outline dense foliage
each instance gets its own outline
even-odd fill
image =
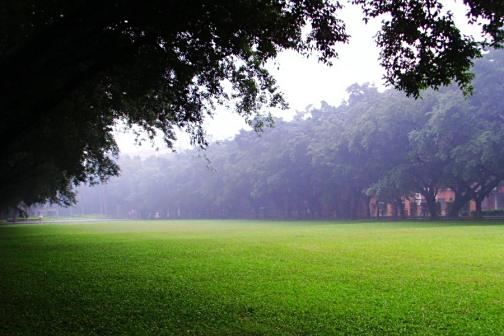
[[[321,60],[326,61],[335,56],[335,43],[347,41],[343,23],[335,15],[339,6],[325,1],[298,1],[290,3],[275,1],[74,1],[14,1],[4,3],[0,12],[0,80],[2,121],[0,131],[4,163],[0,168],[0,207],[23,201],[28,204],[48,198],[53,201],[71,202],[71,185],[76,183],[102,181],[119,170],[112,158],[117,155],[117,147],[112,136],[113,125],[120,120],[130,125],[139,125],[151,135],[157,130],[162,131],[169,146],[174,139],[174,127],[182,127],[190,133],[195,144],[205,145],[204,130],[200,127],[205,116],[212,113],[215,104],[228,103],[254,126],[259,127],[269,119],[268,115],[261,116],[262,107],[284,106],[284,102],[277,91],[275,82],[265,69],[265,62],[284,49],[293,49],[301,53],[318,52]],[[301,34],[301,29],[309,23],[311,28],[307,35]]]
[[[261,107],[284,106],[284,102],[264,64],[283,50],[290,49],[304,54],[317,53],[321,61],[328,62],[337,56],[336,45],[348,41],[344,23],[337,16],[343,3],[326,0],[263,0],[209,1],[201,0],[179,1],[106,1],[88,0],[62,1],[6,0],[0,8],[0,135],[3,163],[0,167],[0,209],[23,202],[29,204],[46,200],[65,203],[72,202],[72,186],[77,183],[102,181],[119,171],[114,159],[118,150],[111,133],[115,123],[121,120],[130,125],[139,125],[151,135],[158,129],[162,131],[168,146],[174,140],[174,127],[181,127],[191,134],[194,143],[205,146],[202,122],[213,110],[214,104],[228,104],[255,126],[260,127],[270,119]],[[487,34],[479,42],[460,33],[450,13],[444,10],[439,1],[375,1],[353,0],[353,4],[362,7],[366,20],[383,17],[383,27],[377,38],[387,82],[411,95],[418,96],[420,90],[429,86],[438,87],[454,80],[465,90],[469,90],[470,66],[482,47],[502,43],[503,9],[499,1],[466,0],[469,21],[484,20],[483,31]]]
[[[504,103],[500,97],[504,75],[504,51],[493,51],[476,63],[475,94],[465,99],[457,88],[451,87],[438,91],[427,91],[421,100],[409,99],[402,93],[392,90],[381,92],[368,85],[354,85],[349,88],[349,99],[337,108],[324,103],[317,109],[310,109],[288,122],[276,119],[276,126],[260,135],[243,131],[234,140],[212,145],[206,152],[193,151],[145,159],[125,157],[121,160],[122,176],[101,187],[81,190],[80,203],[73,211],[135,217],[266,218],[322,218],[335,217],[352,218],[369,215],[370,198],[375,197],[382,201],[400,204],[402,198],[418,193],[422,195],[433,218],[437,214],[436,196],[441,188],[450,188],[456,192],[455,201],[450,206],[451,215],[455,217],[471,198],[478,203],[504,179]]]

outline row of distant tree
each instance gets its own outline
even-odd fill
[[[481,211],[481,202],[504,178],[504,55],[504,51],[493,51],[475,63],[474,93],[466,98],[454,85],[437,91],[425,91],[421,99],[406,98],[404,94],[393,90],[381,92],[369,85],[353,85],[348,89],[349,98],[337,108],[322,102],[321,108],[309,109],[290,122],[276,120],[275,128],[267,129],[259,136],[253,132],[241,132],[234,140],[211,145],[206,152],[190,151],[145,159],[124,156],[120,161],[121,176],[102,186],[80,189],[77,206],[66,211],[76,213],[100,213],[123,217],[186,218],[351,218],[369,214],[370,197],[400,205],[402,198],[419,192],[424,198],[431,216],[436,217],[436,193],[443,188],[452,188],[456,198],[449,208],[450,215],[455,217],[470,200],[474,200]]]

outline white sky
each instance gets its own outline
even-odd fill
[[[351,36],[349,44],[338,46],[339,58],[333,61],[333,66],[329,67],[318,62],[316,57],[307,58],[291,51],[282,52],[268,67],[276,79],[279,87],[290,106],[288,111],[276,111],[273,115],[288,118],[298,111],[303,111],[309,104],[318,105],[323,99],[332,105],[339,105],[346,96],[346,88],[352,84],[369,82],[379,87],[383,87],[382,77],[384,73],[378,62],[379,51],[375,45],[373,37],[380,28],[380,20],[372,21],[366,25],[362,21],[362,14],[359,8],[355,6],[349,6],[341,11],[341,17],[346,23],[348,32]],[[215,112],[214,118],[205,122],[205,128],[209,136],[210,140],[217,141],[231,138],[246,126],[242,118],[231,111],[220,109]],[[163,153],[167,151],[161,139],[156,140],[154,146],[147,141],[141,146],[135,145],[133,134],[116,133],[116,139],[122,153],[144,156]],[[460,0],[454,8],[451,1],[449,7],[454,10],[456,18],[465,23],[463,17],[465,11]],[[187,137],[181,134],[176,148],[182,149],[188,147]]]

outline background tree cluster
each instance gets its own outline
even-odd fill
[[[504,51],[491,51],[475,65],[474,94],[467,98],[454,86],[435,91],[426,91],[421,99],[412,99],[395,90],[380,92],[370,85],[353,85],[348,90],[349,98],[337,108],[324,103],[318,109],[310,108],[290,122],[276,120],[276,125],[259,136],[253,132],[242,131],[234,140],[211,145],[205,153],[196,150],[146,159],[126,157],[121,159],[122,175],[99,187],[81,190],[79,206],[73,210],[94,213],[106,213],[113,216],[219,218],[352,218],[369,215],[369,200],[373,195],[383,202],[395,203],[400,212],[403,198],[418,193],[423,195],[432,218],[437,215],[436,196],[440,189],[451,188],[456,196],[449,208],[450,216],[457,216],[470,200],[475,200],[480,211],[482,199],[504,179],[504,103],[500,95],[504,88]]]

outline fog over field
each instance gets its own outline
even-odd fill
[[[473,94],[466,98],[456,86],[423,92],[422,99],[412,99],[395,90],[381,90],[369,84],[353,84],[347,88],[348,97],[337,107],[325,102],[297,112],[291,120],[276,118],[274,127],[265,129],[259,134],[251,130],[242,130],[232,139],[210,144],[206,150],[188,149],[146,157],[123,154],[119,162],[121,174],[103,185],[80,188],[77,206],[57,210],[60,215],[98,215],[116,218],[213,218],[300,219],[363,218],[386,216],[417,217],[503,215],[504,193],[500,186],[504,176],[504,127],[498,121],[504,106],[498,94],[504,79],[504,52],[495,50],[476,62]]]

